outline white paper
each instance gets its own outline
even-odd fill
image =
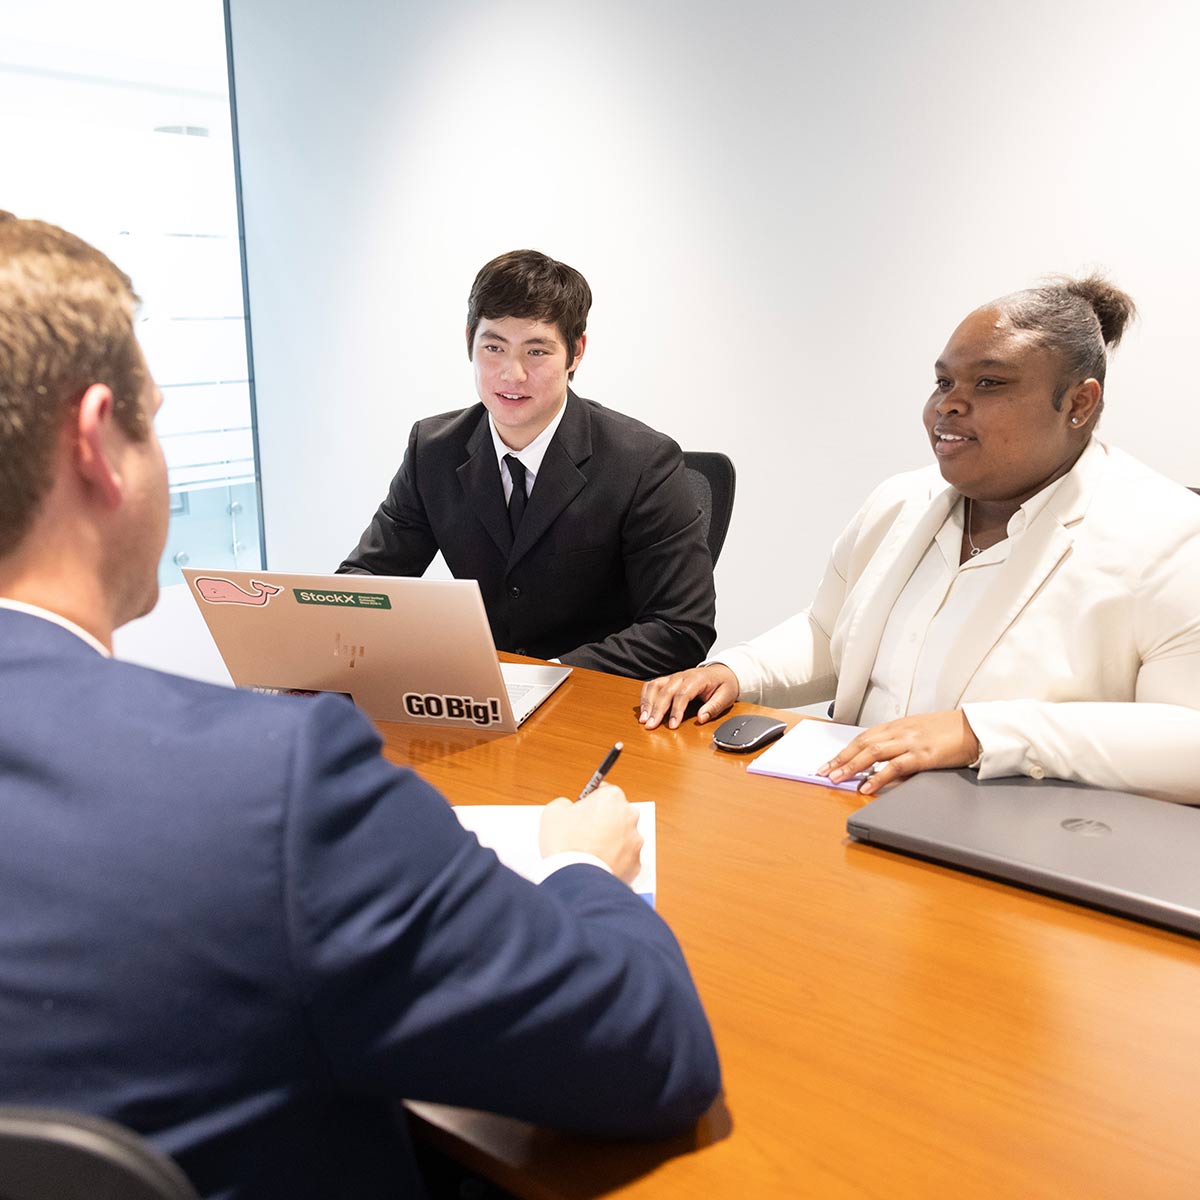
[[[542,859],[539,847],[539,836],[542,807],[526,805],[471,805],[454,807],[453,811],[463,826],[475,834],[481,844],[493,850],[503,864],[526,878],[536,879],[540,876]],[[654,802],[636,802],[631,805],[638,813],[638,830],[642,837],[641,870],[631,886],[653,906],[656,889],[656,822]]]
[[[748,772],[797,780],[855,792],[867,774],[860,773],[837,783],[816,774],[817,769],[838,754],[856,736],[863,731],[863,727],[804,719],[748,765]]]

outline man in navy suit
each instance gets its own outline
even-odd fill
[[[679,948],[663,922],[622,882],[638,869],[636,822],[618,789],[604,788],[579,805],[560,799],[546,807],[541,840],[549,876],[537,887],[506,870],[459,826],[445,800],[415,775],[384,762],[373,727],[341,698],[268,698],[196,683],[110,659],[112,629],[153,607],[167,524],[167,472],[152,420],[160,399],[133,335],[130,281],[99,252],[56,227],[0,214],[0,1028],[0,1097],[103,1114],[148,1134],[209,1197],[362,1198],[421,1194],[406,1133],[390,1116],[389,1101],[402,1097],[463,1104],[599,1135],[654,1137],[685,1130],[709,1105],[720,1083],[712,1037]]]
[[[454,577],[478,580],[497,648],[642,679],[690,666],[704,657],[715,637],[715,594],[711,559],[678,444],[649,426],[576,395],[568,385],[584,355],[591,291],[581,273],[534,250],[519,250],[500,256],[480,269],[470,293],[466,334],[479,404],[425,419],[413,426],[406,453],[385,499],[340,571],[419,577],[440,549]]]

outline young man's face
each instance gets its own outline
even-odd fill
[[[477,393],[493,419],[504,443],[516,451],[524,448],[544,430],[557,413],[567,396],[568,374],[576,368],[582,358],[586,336],[581,337],[577,354],[572,359],[556,325],[526,318],[506,317],[480,320],[471,349]]]

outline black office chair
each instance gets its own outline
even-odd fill
[[[178,1167],[137,1135],[107,1120],[58,1110],[20,1107],[0,1107],[0,1200],[198,1200],[198,1196]]]
[[[683,455],[688,482],[702,515],[703,531],[715,566],[725,540],[732,512],[736,485],[736,473],[731,460],[720,452],[684,451]]]

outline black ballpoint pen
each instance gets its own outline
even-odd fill
[[[623,748],[623,742],[617,742],[609,751],[600,765],[579,794],[578,800],[582,800],[599,786],[618,758]]]

